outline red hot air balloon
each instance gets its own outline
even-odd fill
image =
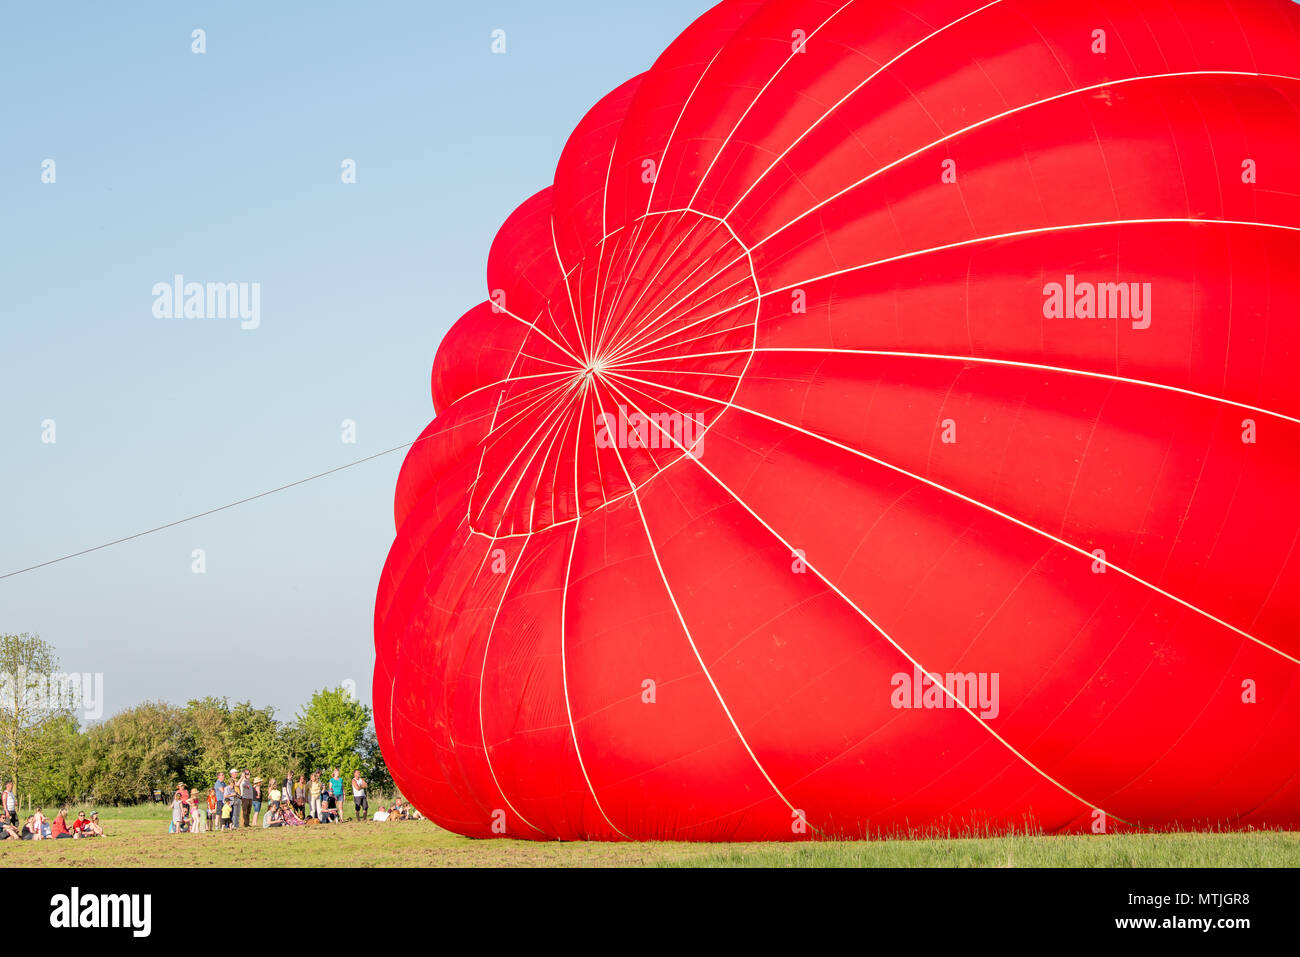
[[[1300,7],[1286,0],[1086,2],[725,0],[692,24],[647,71],[600,100],[570,136],[551,186],[524,202],[502,227],[488,256],[488,297],[454,324],[436,355],[432,386],[437,416],[409,452],[396,487],[396,537],[377,592],[374,699],[379,738],[398,787],[435,822],[466,835],[548,839],[795,840],[932,827],[1095,832],[1136,828],[1300,826],[1300,267]]]

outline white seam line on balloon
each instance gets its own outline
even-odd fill
[[[802,814],[787,798],[768,773],[748,742],[732,713],[696,645],[667,578],[656,548],[634,483],[616,443],[612,447],[628,482],[632,489],[631,494],[638,511],[648,544],[668,597],[673,607],[684,634],[702,670],[737,737],[756,767],[782,802],[796,814]],[[598,396],[597,401],[603,415],[605,408]],[[820,833],[819,829],[809,823],[810,828]],[[683,449],[683,453],[690,458],[691,454]]]
[[[558,343],[534,324],[523,319],[514,313],[507,307],[487,300],[493,308],[513,318],[536,332],[575,362],[581,365],[581,360],[568,349]]]
[[[764,84],[737,120],[717,151],[712,161],[700,176],[695,189],[686,206],[693,206],[704,184],[718,160],[726,150],[734,136],[750,112],[757,104],[769,87],[774,83],[784,70],[795,58],[805,52],[805,45],[810,41],[845,9],[853,4],[856,0],[849,0],[833,12],[797,45],[791,44],[791,52],[784,61]]]
[[[610,358],[627,351],[630,342],[650,334],[658,328],[662,328],[673,321],[672,312],[711,282],[722,276],[749,255],[751,250],[741,241],[730,225],[722,218],[692,210],[697,216],[715,221],[726,229],[742,252],[687,293],[676,300],[664,310],[645,322],[630,339],[611,351]],[[671,289],[661,294],[656,304],[672,295],[713,259],[715,253],[704,259]],[[704,303],[742,283],[744,279],[738,279],[723,289],[706,298]],[[754,283],[755,295],[759,288],[756,278]],[[717,229],[716,224],[706,237]]]
[[[642,328],[622,343],[618,351],[611,354],[608,361],[615,362],[628,356],[640,354],[641,345],[650,336],[663,330],[670,330],[650,342],[659,342],[746,305],[756,301],[756,295],[747,294],[722,310],[708,314],[704,319],[678,326],[674,325],[689,316],[692,311],[701,309],[712,300],[735,294],[736,288],[751,285],[757,290],[757,285],[749,282],[748,277],[741,277],[697,301],[691,302],[692,297],[703,290],[698,286],[659,315],[644,324]],[[727,270],[739,265],[741,256],[728,263]],[[706,280],[703,286],[721,277],[719,272]],[[690,306],[678,314],[675,310],[688,301]]]
[[[1252,221],[1167,217],[1159,218],[1114,220],[1039,227],[981,236],[933,247],[920,249],[802,279],[787,285],[758,293],[756,299],[760,300],[790,290],[857,271],[925,255],[1004,239],[1085,229],[1127,225],[1194,224],[1240,226],[1279,229],[1300,233],[1300,227]],[[732,307],[703,317],[654,340],[638,344],[637,348],[642,351],[654,344],[700,324],[715,319],[732,311]]]
[[[740,267],[747,251],[731,260],[723,270],[715,273],[631,333],[607,358],[607,362],[635,351],[637,343],[661,330],[674,330],[664,334],[672,336],[676,330],[694,327],[695,322],[683,326],[676,325],[705,307],[714,300],[742,294],[730,305],[732,309],[743,306],[754,300],[758,288],[748,275],[742,275],[723,286],[703,295],[711,284],[724,278],[724,274]],[[703,260],[692,273],[697,272],[707,264]],[[673,292],[683,284],[679,283]]]
[[[531,531],[535,523],[535,507],[542,488],[542,477],[545,472],[547,461],[554,450],[556,456],[555,467],[551,476],[551,492],[550,496],[551,508],[550,518],[552,524],[558,516],[555,501],[555,494],[559,481],[559,473],[563,457],[562,449],[564,439],[571,424],[578,418],[577,427],[580,431],[580,416],[584,386],[580,386],[576,402],[570,402],[568,408],[553,434],[550,444],[538,470],[537,486],[533,501],[533,508],[530,512],[529,527]]]
[[[682,119],[700,85],[708,74],[713,64],[721,53],[721,49],[715,52],[697,78],[690,92],[684,101],[659,157],[659,163],[656,167],[656,174],[650,184],[645,212],[638,219],[636,234],[632,237],[631,246],[636,247],[644,223],[650,214],[650,210],[657,185],[659,171],[664,164]],[[624,286],[640,261],[641,256],[647,247],[643,245],[639,249],[637,257],[625,271],[611,309],[616,309],[620,304]],[[614,154],[611,150],[611,162]]]
[[[997,365],[1097,378],[1183,394],[1200,399],[1205,399],[1300,424],[1300,418],[1230,399],[1158,382],[1099,372],[1025,361],[971,356],[886,350],[870,350],[806,347],[758,347],[753,350],[739,349],[674,356],[657,359],[637,359],[622,363],[612,363],[605,368],[617,371],[638,366],[690,359],[739,355],[750,352],[784,354],[839,354],[943,360]],[[694,373],[698,374],[723,375],[725,373]],[[681,371],[668,374],[686,374]]]
[[[801,47],[792,51],[759,90],[737,120],[715,154],[709,165],[699,179],[691,198],[687,201],[686,209],[692,208],[705,182],[718,160],[729,145],[736,132],[762,96],[788,65],[805,50]],[[856,0],[849,0],[837,9],[810,33],[804,43],[811,40],[838,15]],[[721,48],[715,55],[715,59],[722,52]],[[647,202],[647,215],[651,204]],[[664,156],[668,153],[665,147]],[[725,216],[717,221],[723,221]],[[651,193],[653,197],[653,183]]]
[[[987,504],[934,481],[817,433],[731,401],[724,403],[718,399],[659,383],[651,382],[624,374],[610,373],[622,378],[675,392],[747,413],[836,447],[948,494],[1046,538],[1107,567],[1219,625],[1299,665],[1300,660],[1189,602],[1096,555],[1089,551]]]
[[[478,393],[516,382],[539,378],[550,378],[569,377],[574,373],[571,367],[563,367],[560,371],[514,376],[497,380],[471,390],[458,397],[452,404],[458,403]]]
[[[575,519],[571,545],[565,572],[561,603],[560,642],[562,673],[562,683],[567,716],[577,760],[594,802],[608,825],[623,838],[631,840],[623,831],[616,826],[605,812],[597,795],[582,758],[574,721],[567,680],[566,633],[567,603],[569,587],[571,580],[572,561],[578,535],[578,523]]]
[[[758,248],[791,226],[883,173],[935,147],[1000,119],[1050,103],[1083,93],[1143,81],[1194,76],[1231,76],[1282,79],[1300,82],[1300,78],[1274,74],[1262,74],[1240,71],[1187,71],[1125,77],[1076,88],[997,113],[933,141],[879,168],[809,208],[765,237],[756,241],[751,248]]]
[[[932,148],[978,128],[1011,115],[1078,94],[1134,82],[1190,76],[1231,76],[1264,78],[1300,81],[1300,78],[1284,75],[1219,70],[1215,71],[1188,71],[1120,78],[1073,89],[998,113],[946,135],[886,164],[807,209],[766,236],[754,242],[749,248],[756,249],[813,213],[881,174]],[[719,271],[719,275],[740,259],[738,257]],[[727,216],[734,212],[734,205]]]
[[[494,770],[486,737],[483,703],[483,695],[485,683],[486,664],[490,645],[499,615],[503,606],[515,574],[520,564],[532,533],[530,532],[521,546],[519,552],[503,586],[500,598],[490,624],[484,646],[480,672],[478,706],[481,741],[486,762],[494,783],[502,799],[513,813],[533,830],[543,833],[542,829],[534,825],[520,812],[515,808],[505,792]],[[480,573],[492,554],[492,541],[489,545]]]
[[[575,331],[579,341],[580,350],[585,353],[589,352],[583,339],[581,326],[568,279],[568,273],[565,269],[558,246],[558,241],[555,229],[554,207],[552,211],[550,218],[552,245],[558,266],[560,270],[570,307],[571,315],[574,321]]]
[[[884,64],[833,105],[807,129],[798,137],[755,179],[741,196],[721,218],[726,222],[749,194],[785,157],[800,142],[832,114],[835,110],[869,83],[918,47],[954,26],[992,6],[998,4],[1002,0],[993,1],[970,12],[915,42]]]
[[[1002,0],[993,1],[968,13],[917,41],[881,66],[857,85],[834,104],[798,137],[751,183],[749,187],[737,200],[725,215],[728,219],[757,185],[806,137],[810,134],[837,109],[869,83],[918,47],[954,26],[990,7],[997,5]]]
[[[943,681],[935,682],[953,702],[973,718],[991,735],[1026,765],[1075,800],[1091,808],[1099,810],[1129,827],[1134,826],[1119,816],[1106,812],[1097,804],[1079,795],[1038,766],[993,729],[973,710],[949,689]],[[809,569],[891,645],[920,671],[933,679],[937,676],[924,667],[855,602],[809,561],[805,558],[801,561]],[[793,554],[795,550],[777,531],[757,514],[748,504],[697,457],[683,450],[684,457],[697,465],[789,551]],[[611,387],[620,392],[645,418],[645,413],[618,387],[611,383]],[[652,423],[680,448],[680,443],[657,423]]]
[[[551,424],[548,420],[550,415],[563,404],[568,394],[574,387],[574,383],[570,382],[559,396],[555,397],[540,416],[541,421],[519,448],[510,462],[500,469],[500,476],[484,497],[478,518],[483,519],[483,509],[487,508],[488,504],[519,458],[527,449],[529,443],[544,429]],[[526,464],[519,472],[515,487],[515,491],[527,468]],[[509,503],[509,498],[502,506],[502,521],[505,516],[505,510]],[[537,449],[535,448],[529,462],[536,456]],[[498,523],[498,532],[501,524]]]
[[[545,464],[545,459],[550,455],[550,450],[554,445],[558,433],[556,423],[549,423],[545,420],[557,413],[568,397],[569,393],[576,387],[577,383],[570,383],[568,388],[556,404],[549,408],[543,416],[538,428],[529,437],[516,455],[516,459],[532,441],[539,431],[549,424],[552,428],[549,442],[542,460],[542,468]],[[530,471],[542,446],[539,442],[525,464],[517,470],[518,474],[515,484],[506,500],[501,505],[501,513],[503,522],[526,474]],[[538,488],[534,487],[530,504],[529,529],[531,531]],[[513,461],[503,469],[503,475],[513,467]],[[570,402],[568,416],[572,415],[572,404]],[[501,523],[499,521],[497,531],[501,529]],[[540,470],[539,468],[538,476],[540,480]],[[493,492],[489,492],[489,499]]]
[[[644,362],[647,356],[670,349],[683,347],[691,343],[724,335],[728,333],[749,329],[754,323],[746,322],[739,326],[731,326],[714,329],[686,339],[678,340],[671,340],[676,333],[670,333],[668,337],[671,341],[655,349],[646,351],[635,350],[626,361]],[[742,301],[731,309],[712,318],[721,318],[731,311],[743,308],[749,303]],[[607,366],[619,365],[619,362],[610,360],[606,362]],[[684,326],[680,331],[686,331]]]
[[[677,317],[670,316],[675,309],[709,284],[740,263],[742,258],[750,257],[752,274],[752,249],[744,244],[726,219],[686,207],[672,212],[689,212],[707,219],[715,220],[715,224],[709,235],[720,225],[726,228],[742,252],[689,291],[664,310],[652,316],[613,349],[610,354],[610,359],[629,354],[647,337],[671,324]],[[656,303],[661,302],[678,289],[707,263],[702,262],[668,292],[660,296]],[[723,294],[746,281],[741,277],[702,301],[706,302]],[[706,321],[752,301],[752,297],[746,297],[720,313],[715,313],[700,321]],[[665,337],[674,335],[697,324],[697,321],[667,333]],[[754,286],[756,292],[759,287],[755,277]],[[696,303],[693,308],[698,308],[700,304]]]
[[[642,282],[640,291],[637,297],[625,311],[616,329],[611,328],[607,342],[603,340],[601,344],[602,353],[609,346],[610,352],[629,322],[636,319],[636,310],[646,293],[651,289],[661,273],[674,259],[678,251],[692,238],[699,224],[697,223],[684,230],[678,229],[684,210],[671,210],[663,213],[645,214],[638,219],[638,227],[647,219],[654,217],[657,223],[651,234],[671,215],[677,215],[679,222],[673,226],[680,236],[672,250],[661,258],[660,264],[652,276]],[[621,296],[629,289],[628,280],[651,244],[648,239],[640,248],[635,261],[624,273],[618,299],[611,307],[611,320],[614,311],[621,303]]]
[[[579,455],[581,432],[581,418],[583,410],[585,410],[589,379],[584,376],[584,381],[579,399],[579,427],[575,430],[574,453],[574,509],[577,520],[582,517],[579,472]]]
[[[695,236],[699,223],[697,222],[687,229],[681,231],[681,236],[676,245],[668,254],[662,257],[660,263],[653,276],[643,282],[637,297],[625,311],[616,330],[611,331],[607,341],[602,342],[602,352],[613,355],[620,347],[620,339],[629,329],[629,323],[634,323],[637,319],[637,310],[647,293],[655,288],[655,284],[663,270],[671,264],[675,264],[675,258],[678,252],[689,240],[693,239],[702,246],[718,228],[716,221],[702,236]],[[684,213],[695,211],[683,209],[651,214],[646,216],[664,217],[675,215],[680,219]],[[636,331],[634,326],[629,334]]]
[[[511,422],[529,412],[561,390],[565,386],[561,383],[544,392],[544,394],[528,404],[508,420],[499,426],[494,423],[500,410],[501,399],[499,398],[497,408],[494,412],[493,419],[489,426],[489,433],[479,440],[481,448],[480,462],[477,475],[469,490],[470,500],[467,504],[467,512],[466,519],[472,529],[476,529],[471,512],[473,499],[482,476],[483,465],[487,450],[496,443],[491,441],[491,436],[496,432],[509,426]],[[558,403],[562,398],[562,394],[551,400]],[[499,477],[498,484],[502,481]]]
[[[595,286],[593,292],[593,330],[592,341],[598,345],[599,341],[597,330],[602,321],[601,306],[603,291],[601,284],[601,275],[608,234],[606,224],[608,189],[610,174],[612,170],[614,151],[617,147],[617,134],[614,145],[611,149],[607,163],[607,170],[602,195],[601,209],[602,215],[602,239],[597,245],[597,266]]]
[[[471,513],[474,493],[481,478],[487,447],[482,438],[479,443],[482,447],[480,454],[480,461],[477,468],[475,478],[468,491],[465,520],[472,533],[474,529]],[[503,389],[498,394],[491,418],[488,424],[488,432],[484,439],[491,435],[505,397]],[[507,371],[507,377],[513,374],[523,353],[527,340],[527,332],[521,338],[516,354]]]

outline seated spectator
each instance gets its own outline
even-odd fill
[[[389,811],[382,809],[376,811],[373,816],[373,820],[377,822],[385,822],[389,820],[390,815]]]
[[[73,835],[69,829],[66,822],[66,809],[61,808],[51,824],[50,836],[54,839],[71,839]]]
[[[105,830],[100,823],[98,812],[96,811],[91,813],[90,819],[86,826],[83,836],[88,837],[105,835]]]
[[[22,836],[19,830],[7,822],[0,820],[0,840],[13,839],[21,839]]]
[[[84,810],[78,812],[77,819],[73,822],[72,831],[74,838],[79,838],[85,836],[85,831],[86,827],[89,823],[89,819],[86,818]]]

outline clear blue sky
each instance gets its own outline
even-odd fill
[[[709,0],[661,0],[643,5],[580,0],[411,3],[6,3],[0,23],[0,575],[268,489],[413,439],[432,416],[428,384],[434,350],[449,324],[484,295],[486,252],[499,224],[519,202],[550,182],[563,141],[590,104],[648,65]],[[180,703],[206,693],[275,706],[287,718],[315,689],[352,679],[370,701],[373,593],[393,532],[390,503],[401,452],[181,527],[0,581],[0,632],[36,631],[56,646],[65,671],[104,673],[105,715],[150,698]],[[151,288],[179,273],[195,281],[260,282],[261,328],[243,331],[235,320],[155,318]],[[340,183],[340,163],[356,160],[357,184]],[[491,32],[506,30],[506,55],[491,54]],[[190,52],[194,28],[206,30],[207,53]],[[343,419],[357,422],[356,445],[341,442]],[[206,551],[207,573],[191,573],[191,552]],[[55,184],[40,181],[45,159],[55,160]],[[55,420],[56,443],[41,442],[45,419]]]

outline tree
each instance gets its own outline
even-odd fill
[[[34,805],[42,805],[48,808],[71,802],[83,796],[81,768],[86,742],[75,716],[68,714],[58,717],[45,724],[36,736],[36,747],[32,748],[20,764],[19,774],[24,783],[24,790]]]
[[[131,803],[147,798],[155,788],[165,789],[178,780],[183,770],[193,759],[193,736],[184,726],[183,711],[163,702],[145,702],[92,727],[87,734],[87,758],[83,763],[82,780],[93,797],[100,802],[116,804]]]
[[[378,747],[371,720],[372,709],[358,701],[344,687],[317,691],[297,718],[297,726],[306,763],[313,769],[330,769],[337,767],[344,771],[359,768],[373,789],[383,789],[389,782],[389,776]]]
[[[19,770],[29,762],[42,760],[43,753],[52,745],[52,738],[47,732],[51,724],[71,716],[76,696],[66,688],[57,673],[58,663],[53,647],[34,633],[0,634],[0,758],[5,772],[19,788]]]

